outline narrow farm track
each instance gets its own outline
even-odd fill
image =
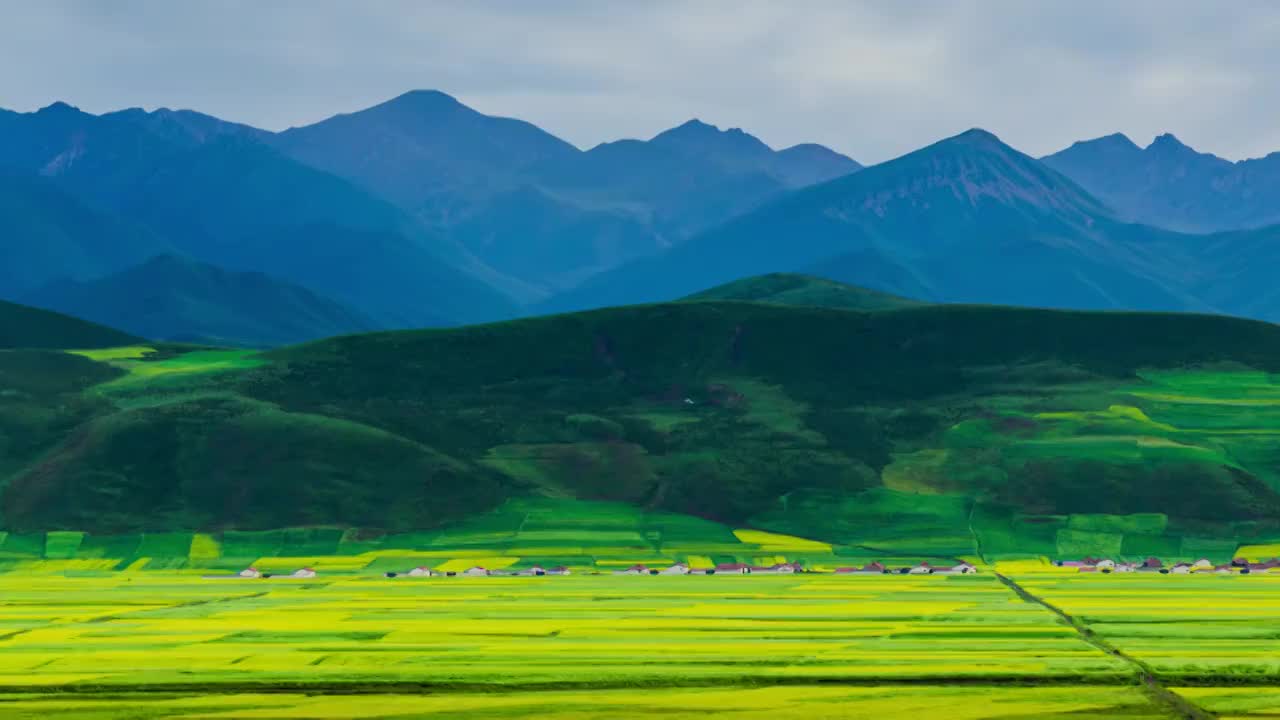
[[[259,598],[268,595],[268,591],[264,591],[237,596],[206,599],[155,606],[147,606],[122,612],[118,611],[82,619],[67,623],[66,627],[107,623],[132,617],[143,616],[148,613],[159,611],[169,611],[174,609],[216,604],[228,603]],[[23,635],[39,629],[39,627],[31,627],[0,635],[0,643],[15,639]]]
[[[124,612],[117,612],[82,620],[72,625],[104,623],[124,619],[144,616],[148,613],[160,611],[169,611],[177,609],[219,604],[224,604],[264,597],[269,594],[268,590],[242,595],[196,600],[165,605],[144,607]]]
[[[1085,623],[1044,599],[1032,593],[1007,576],[995,572],[997,578],[1024,601],[1040,605],[1057,616],[1076,631],[1082,640],[1103,652],[1131,666],[1140,682],[1143,691],[1153,703],[1169,712],[1171,716],[1188,720],[1211,720],[1215,715],[1201,708],[1163,685],[1152,669],[1144,662],[1126,653],[1099,636]]]
[[[515,682],[502,684],[449,681],[251,681],[170,682],[153,684],[106,684],[79,682],[61,685],[42,685],[38,690],[66,695],[111,696],[124,693],[141,695],[172,695],[176,693],[210,695],[305,693],[341,695],[393,695],[435,693],[469,694],[610,691],[653,689],[727,689],[805,687],[840,687],[863,688],[901,687],[1032,688],[1054,688],[1073,687],[1105,689],[1117,687],[1119,679],[1115,676],[1079,679],[1062,677],[1029,678],[1024,675],[992,675],[976,678],[970,675],[915,677],[889,676],[850,677],[846,675],[791,677],[763,675],[743,675],[730,680],[714,679],[635,681],[571,681]],[[32,693],[31,685],[0,685],[0,696]]]

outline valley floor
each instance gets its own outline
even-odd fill
[[[192,718],[623,717],[721,714],[726,717],[1028,718],[1037,717],[1265,717],[1280,712],[1280,576],[1090,576],[1005,569],[968,577],[807,575],[762,577],[385,578],[359,574],[299,580],[211,581],[180,572],[0,574],[0,715],[7,718]]]

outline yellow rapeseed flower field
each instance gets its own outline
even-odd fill
[[[832,552],[832,546],[828,543],[787,535],[757,530],[745,529],[737,529],[732,532],[742,543],[759,545],[761,550],[766,553],[804,553],[808,552],[819,553],[828,553]]]
[[[1236,554],[1238,557],[1242,557],[1255,562],[1260,562],[1273,558],[1280,557],[1280,544],[1259,544],[1257,545],[1247,545],[1240,547]]]
[[[69,353],[81,356],[99,362],[107,362],[123,360],[132,360],[141,359],[148,355],[156,352],[154,348],[145,346],[123,346],[123,347],[83,350],[70,350]]]
[[[692,716],[715,711],[727,717],[794,718],[824,717],[1001,718],[1075,713],[1079,717],[1160,717],[1163,711],[1137,690],[1134,666],[1103,650],[1045,605],[1021,598],[991,572],[973,576],[638,576],[385,578],[373,573],[331,573],[308,579],[206,579],[190,572],[70,569],[0,574],[0,709],[6,718],[147,717],[202,718],[573,717]],[[1085,576],[1058,572],[1035,562],[997,566],[1024,589],[1087,625],[1099,639],[1144,662],[1172,686],[1184,678],[1196,685],[1229,684],[1241,671],[1254,677],[1280,674],[1272,629],[1280,618],[1280,578],[1259,576]],[[1275,707],[1275,695],[1187,692],[1232,712],[1247,706]],[[454,558],[458,564],[498,564],[506,558]]]

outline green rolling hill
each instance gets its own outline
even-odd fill
[[[787,273],[775,273],[739,280],[688,296],[685,301],[740,301],[799,306],[838,308],[856,310],[880,310],[906,308],[923,304],[919,302],[887,293],[807,275]]]
[[[139,341],[136,337],[114,329],[59,313],[0,300],[0,351],[18,348],[37,349],[90,349],[126,345]]]
[[[113,409],[108,402],[93,395],[90,388],[122,375],[119,369],[64,350],[90,351],[135,343],[138,339],[124,332],[51,311],[0,301],[0,485],[54,443],[61,441],[93,418],[111,413]]]
[[[325,527],[361,528],[372,535],[446,527],[522,499],[607,501],[809,537],[875,552],[986,555],[1071,552],[1173,552],[1232,540],[1280,537],[1280,464],[1273,437],[1280,431],[1280,326],[1217,316],[1073,312],[966,306],[926,306],[871,312],[749,303],[691,302],[622,308],[455,329],[393,332],[341,337],[264,353],[160,346],[62,356],[59,369],[25,351],[0,354],[6,386],[29,385],[22,395],[0,394],[5,442],[0,444],[3,525],[11,534],[47,530],[102,533]]]

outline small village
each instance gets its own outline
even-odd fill
[[[638,564],[612,571],[590,570],[578,574],[631,576],[710,575],[769,575],[824,574],[847,576],[886,575],[926,575],[953,576],[978,574],[978,568],[966,562],[949,565],[937,565],[927,562],[893,567],[877,561],[861,566],[850,566],[827,570],[806,568],[800,562],[757,565],[742,563],[724,563],[705,568],[694,567],[680,562],[661,568]],[[1178,562],[1167,565],[1160,558],[1150,557],[1141,562],[1127,562],[1104,558],[1086,557],[1079,560],[1059,560],[1052,563],[1054,567],[1085,573],[1113,574],[1144,573],[1183,575],[1212,573],[1224,575],[1242,575],[1268,573],[1280,574],[1280,557],[1255,563],[1240,557],[1224,564],[1216,564],[1205,558],[1190,562]],[[485,568],[480,566],[448,571],[421,566],[402,572],[383,572],[385,578],[462,577],[532,577],[573,575],[574,571],[563,565],[550,567],[534,566],[514,570]],[[283,574],[265,573],[255,567],[249,567],[237,573],[226,575],[206,575],[203,579],[216,580],[288,579],[311,579],[319,576],[315,568],[305,567]]]
[[[1215,565],[1212,561],[1202,558],[1192,562],[1178,562],[1168,566],[1159,558],[1149,557],[1142,562],[1119,562],[1109,559],[1087,557],[1080,560],[1058,561],[1055,565],[1065,568],[1076,568],[1078,572],[1107,574],[1114,573],[1147,573],[1170,574],[1212,573],[1221,574],[1244,574],[1280,572],[1280,559],[1274,558],[1266,561],[1252,562],[1243,558],[1236,558],[1228,563]]]
[[[280,575],[262,572],[251,566],[235,574],[227,575],[205,575],[202,579],[213,580],[235,580],[258,579],[309,579],[317,577],[317,571],[311,567],[300,568],[291,573]]]
[[[877,561],[863,566],[841,567],[829,572],[807,569],[800,563],[779,563],[765,566],[742,563],[723,563],[707,568],[696,568],[684,563],[676,563],[664,568],[654,568],[640,563],[611,572],[591,571],[583,574],[597,575],[608,574],[621,576],[694,575],[786,575],[801,574],[868,575],[969,575],[978,573],[976,566],[963,562],[953,565],[933,565],[928,562],[893,568]],[[545,567],[535,565],[530,567],[516,570],[490,569],[477,565],[461,571],[445,571],[423,566],[416,567],[404,572],[385,572],[384,578],[456,577],[505,577],[568,576],[574,572],[566,566]],[[317,570],[308,566],[286,574],[265,573],[255,567],[249,567],[233,575],[205,575],[204,579],[216,580],[231,579],[308,579],[317,577]]]

